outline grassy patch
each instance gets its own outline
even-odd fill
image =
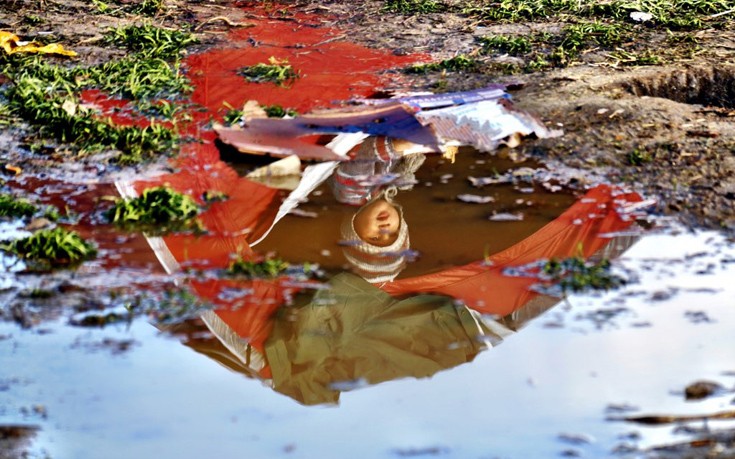
[[[649,50],[638,52],[632,52],[619,49],[609,54],[610,59],[615,61],[616,65],[623,66],[641,66],[658,65],[664,62],[662,58],[655,51]]]
[[[289,108],[285,108],[280,105],[275,104],[273,105],[266,105],[262,106],[268,117],[275,118],[282,118],[285,116],[295,117],[298,116],[298,112],[295,110]]]
[[[24,24],[33,26],[43,24],[45,21],[43,17],[36,15],[28,14],[23,17],[22,22]]]
[[[526,37],[502,35],[492,35],[480,38],[480,42],[483,46],[483,51],[486,53],[493,51],[515,55],[521,55],[529,53],[532,49],[532,41]]]
[[[498,21],[513,22],[554,18],[565,20],[571,18],[605,18],[617,21],[634,22],[630,13],[642,12],[651,14],[650,26],[661,27],[677,30],[689,30],[703,28],[705,17],[733,9],[732,0],[613,0],[602,2],[595,0],[487,0],[479,2],[467,2],[461,12],[490,21]],[[708,26],[726,24],[727,18],[717,18],[720,20],[708,22]]]
[[[620,287],[626,284],[625,279],[611,272],[611,266],[609,260],[603,260],[598,263],[587,263],[582,257],[574,257],[563,259],[552,259],[546,262],[542,268],[542,273],[560,286],[563,292],[580,292],[598,290],[608,290]]]
[[[58,86],[50,86],[43,80],[27,77],[19,80],[5,93],[15,114],[40,127],[40,135],[53,137],[61,142],[77,145],[83,152],[94,152],[113,149],[120,151],[115,161],[121,164],[135,163],[153,155],[153,153],[172,149],[177,136],[170,129],[154,124],[142,128],[133,126],[116,126],[110,120],[100,119],[91,111],[81,108],[74,96]]]
[[[477,69],[480,66],[474,58],[464,55],[459,55],[452,58],[433,63],[416,65],[408,68],[404,71],[411,74],[423,74],[438,71],[468,71]]]
[[[291,264],[279,258],[267,258],[256,261],[249,261],[238,258],[231,263],[226,272],[227,276],[237,276],[244,277],[248,279],[275,279],[282,276],[287,276],[290,280],[297,281],[308,281],[324,277],[323,273],[319,268],[317,264],[306,263],[302,264]]]
[[[96,8],[99,13],[108,14],[126,13],[139,15],[154,16],[163,10],[165,4],[165,0],[140,0],[126,1],[114,0],[110,2],[106,2],[102,0],[91,0],[92,5]]]
[[[16,218],[29,217],[35,214],[38,210],[34,205],[27,201],[7,194],[0,194],[0,216],[5,217],[14,217]]]
[[[537,22],[552,21],[566,23],[559,32],[534,34],[522,37],[497,35],[480,38],[484,54],[505,53],[523,57],[527,62],[510,69],[499,68],[491,63],[486,68],[502,73],[533,72],[553,67],[563,67],[584,60],[586,55],[599,50],[607,53],[601,56],[614,66],[658,65],[670,60],[688,59],[702,52],[691,32],[703,29],[719,29],[731,27],[731,14],[716,15],[731,11],[735,6],[733,0],[613,0],[602,2],[595,0],[487,0],[479,2],[466,2],[461,11],[486,22]],[[656,41],[651,39],[656,31],[668,34],[667,42],[676,48],[667,50],[663,58]],[[591,59],[600,64],[600,53],[592,54]]]
[[[109,94],[139,101],[139,110],[156,111],[155,115],[172,118],[178,106],[167,101],[192,90],[188,80],[180,73],[178,59],[184,48],[195,42],[193,36],[185,32],[171,31],[147,25],[112,29],[106,37],[108,43],[126,47],[135,52],[129,56],[92,67],[54,65],[39,56],[0,56],[0,72],[10,77],[14,83],[4,91],[6,101],[0,114],[0,124],[5,120],[5,113],[18,116],[40,128],[40,135],[70,144],[69,150],[83,153],[116,150],[120,152],[114,160],[121,164],[132,164],[152,158],[159,153],[169,152],[175,148],[178,136],[170,129],[154,123],[145,127],[131,127],[117,126],[93,112],[80,106],[78,101],[80,92],[85,89],[97,89]],[[150,100],[155,98],[163,99],[154,104]]]
[[[626,161],[629,165],[636,166],[641,166],[645,164],[649,163],[653,161],[653,156],[649,152],[644,149],[637,148],[629,152],[626,156]]]
[[[249,278],[275,278],[286,272],[290,265],[289,263],[281,259],[275,258],[271,258],[260,261],[249,261],[238,259],[231,263],[227,270],[228,274],[233,275],[240,275]]]
[[[513,22],[549,18],[565,12],[572,12],[576,11],[581,2],[577,0],[510,0],[468,2],[461,12],[483,19],[493,21],[506,21]]]
[[[93,245],[83,240],[77,233],[63,228],[58,227],[53,229],[41,230],[26,238],[15,240],[3,245],[2,249],[24,260],[31,270],[43,271],[63,267],[72,267],[95,257],[97,252]]]
[[[191,197],[180,193],[166,187],[157,187],[144,190],[139,197],[131,199],[117,199],[114,207],[105,213],[107,220],[119,226],[130,229],[138,228],[145,229],[150,229],[156,232],[166,232],[192,229],[197,230],[201,229],[196,218],[199,213],[199,206]]]
[[[261,63],[251,66],[241,68],[238,72],[241,76],[245,77],[248,81],[256,83],[274,83],[280,86],[286,86],[299,77],[299,72],[294,70],[287,60],[279,60],[274,57],[269,57],[269,64]]]
[[[442,12],[447,10],[447,6],[442,2],[431,0],[385,0],[382,10],[386,12],[404,14],[431,13]]]
[[[295,109],[285,108],[280,105],[275,104],[273,105],[261,105],[261,107],[269,118],[282,118],[285,116],[295,117],[299,115]],[[245,113],[243,110],[233,109],[229,109],[225,114],[223,120],[229,125],[233,125],[239,123],[244,119]]]
[[[597,21],[575,23],[564,26],[558,34],[539,33],[524,37],[501,35],[494,35],[483,37],[479,40],[483,47],[483,53],[487,54],[496,53],[506,53],[518,56],[527,56],[527,64],[521,69],[526,72],[534,72],[554,66],[563,67],[578,61],[581,55],[586,51],[594,49],[609,50],[620,50],[619,46],[628,42],[633,42],[639,39],[627,24],[605,23]]]
[[[169,60],[178,59],[186,47],[199,42],[191,33],[175,30],[170,30],[157,27],[150,24],[134,25],[112,29],[105,34],[105,43],[123,47],[141,56]]]

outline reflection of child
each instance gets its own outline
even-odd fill
[[[380,194],[360,209],[342,224],[341,233],[344,255],[356,273],[371,283],[377,284],[391,281],[402,271],[406,263],[406,255],[410,245],[408,230],[401,207],[394,202],[392,198],[396,193],[396,189],[391,187]]]
[[[393,280],[406,265],[406,253],[410,246],[407,227],[401,207],[393,201],[398,189],[410,189],[415,182],[415,172],[425,160],[425,155],[411,151],[421,147],[408,142],[380,137],[372,137],[351,153],[352,159],[339,165],[333,177],[331,183],[336,199],[342,203],[362,206],[352,217],[343,223],[341,232],[345,256],[357,274],[372,283],[381,283]]]
[[[414,173],[423,163],[426,157],[421,152],[422,147],[408,142],[380,137],[371,137],[366,140],[349,154],[351,159],[340,164],[330,181],[336,200],[341,203],[352,205],[362,205],[366,203],[378,192],[387,185],[391,185],[403,190],[410,189],[415,183]]]

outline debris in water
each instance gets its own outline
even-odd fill
[[[561,441],[574,445],[590,444],[596,442],[595,438],[590,435],[585,434],[567,433],[560,433],[557,438]]]
[[[622,417],[608,417],[607,420],[612,421],[623,421],[649,425],[659,425],[676,423],[700,421],[717,420],[735,419],[735,411],[725,411],[721,412],[717,412],[709,415],[653,415]]]
[[[459,201],[470,203],[474,203],[483,204],[495,201],[495,198],[490,196],[484,196],[468,194],[461,194],[456,196]]]
[[[256,117],[245,119],[243,128],[216,128],[221,141],[247,153],[281,156],[295,154],[304,159],[325,160],[341,160],[326,147],[305,142],[300,138],[314,134],[364,133],[368,135],[402,139],[424,147],[427,151],[452,153],[457,145],[470,145],[482,151],[493,151],[508,138],[517,134],[526,135],[534,134],[542,138],[560,135],[559,131],[550,131],[532,115],[513,107],[506,92],[496,86],[484,90],[383,100],[366,103],[359,107],[302,116],[294,119],[267,119]]]
[[[495,213],[489,217],[489,220],[494,221],[523,221],[524,217],[523,213]]]
[[[685,390],[685,396],[686,400],[699,400],[728,391],[726,388],[719,383],[712,381],[697,381],[687,386]]]

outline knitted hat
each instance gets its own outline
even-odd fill
[[[397,208],[400,218],[398,233],[396,240],[388,246],[383,247],[371,244],[361,239],[354,228],[354,221],[359,211],[343,222],[341,229],[341,235],[344,255],[355,273],[359,275],[372,284],[378,284],[391,281],[403,270],[406,264],[406,252],[410,246],[408,228],[403,216],[402,208],[393,202],[392,198],[396,193],[395,187],[390,187],[369,202],[365,207],[379,199],[384,199]]]

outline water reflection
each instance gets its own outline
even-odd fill
[[[505,270],[552,257],[591,256],[619,243],[611,236],[634,224],[628,210],[641,200],[637,194],[606,186],[594,187],[563,212],[546,205],[527,206],[527,200],[569,203],[571,196],[520,192],[514,184],[492,185],[493,207],[523,198],[528,214],[537,207],[549,213],[520,222],[495,222],[488,220],[489,206],[459,202],[453,197],[473,190],[467,174],[485,175],[502,163],[467,151],[458,155],[454,164],[435,155],[414,154],[415,162],[393,161],[393,168],[376,152],[380,139],[368,139],[353,151],[371,153],[364,164],[337,163],[309,166],[292,193],[245,178],[213,155],[210,144],[195,145],[179,171],[150,180],[116,183],[120,195],[133,196],[145,189],[164,184],[196,197],[212,191],[226,194],[229,199],[211,204],[201,216],[207,234],[171,234],[159,237],[145,236],[145,244],[120,245],[119,234],[96,229],[106,268],[147,265],[154,260],[185,287],[214,307],[197,319],[171,328],[188,346],[305,404],[336,403],[342,391],[398,378],[428,376],[469,361],[556,303],[557,299],[537,294],[531,287],[538,281],[533,277],[508,277]],[[323,283],[303,282],[285,275],[271,280],[222,276],[234,256],[253,261],[273,250],[289,262],[313,261],[318,253],[329,280]],[[386,241],[372,241],[359,220],[380,221],[384,211],[397,222],[386,233]],[[288,215],[295,206],[317,213],[317,219]],[[354,179],[348,193],[336,183],[339,172]],[[365,262],[367,256],[392,254],[395,259],[380,257],[378,268]],[[408,249],[419,251],[421,257],[412,263]],[[371,250],[361,250],[345,241],[358,241]],[[102,195],[111,191],[100,186]],[[450,259],[449,254],[466,252]]]
[[[190,280],[190,286],[201,296],[209,299],[217,308],[202,315],[200,319],[170,328],[181,336],[186,345],[236,371],[263,381],[269,386],[303,404],[337,403],[341,392],[398,378],[431,376],[437,372],[470,361],[482,350],[497,344],[529,320],[556,304],[557,299],[537,294],[532,288],[538,278],[505,276],[505,270],[543,259],[581,255],[589,257],[606,249],[608,257],[625,247],[612,236],[633,224],[633,217],[626,212],[640,201],[640,196],[603,185],[593,189],[550,223],[505,250],[465,264],[415,276],[395,278],[406,263],[405,249],[409,247],[408,228],[401,208],[396,202],[397,185],[381,180],[365,187],[359,202],[367,200],[356,212],[352,206],[342,213],[341,239],[350,270],[335,270],[327,283],[317,286],[295,283],[290,279],[224,279]],[[385,240],[370,241],[371,222],[381,222],[386,213],[392,224],[385,230]],[[232,243],[208,244],[209,258],[219,259],[218,253],[231,254]],[[235,235],[217,234],[219,239],[250,237],[241,231]],[[306,246],[304,238],[289,243]],[[366,212],[366,230],[360,222]],[[334,200],[339,204],[340,193],[334,193]],[[199,237],[189,242],[200,243]]]
[[[470,361],[483,349],[496,343],[513,331],[498,321],[488,319],[447,297],[440,295],[417,295],[402,299],[395,298],[356,275],[344,273],[331,278],[328,289],[318,290],[305,305],[282,308],[270,316],[259,313],[257,305],[250,309],[221,309],[205,313],[201,320],[214,337],[202,339],[201,326],[188,329],[185,340],[186,344],[237,371],[263,380],[275,390],[307,405],[337,403],[341,392],[370,384],[406,377],[428,377],[439,371]]]

